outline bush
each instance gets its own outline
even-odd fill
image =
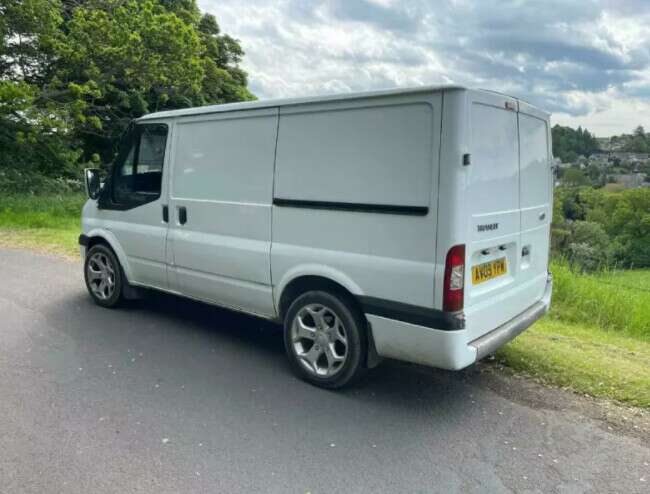
[[[576,221],[571,224],[570,234],[568,237],[567,257],[573,266],[579,267],[583,271],[592,271],[614,265],[616,260],[616,256],[619,249],[616,243],[612,242],[602,226],[595,222],[581,221]]]
[[[36,173],[22,172],[16,169],[0,169],[0,194],[17,194],[38,195],[57,194],[80,193],[83,191],[83,184],[81,178],[77,179],[56,178],[52,178]]]
[[[555,202],[553,210],[552,241],[552,251],[554,256],[568,259],[570,263],[584,271],[591,271],[603,268],[641,268],[650,267],[650,188],[629,189],[618,192],[612,192],[601,189],[559,187],[555,192]]]

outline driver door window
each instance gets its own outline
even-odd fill
[[[136,125],[132,137],[125,142],[125,147],[118,158],[113,177],[113,202],[120,205],[133,207],[153,201],[159,198],[161,193],[162,173],[168,129],[166,125],[160,124],[149,124],[145,125]]]

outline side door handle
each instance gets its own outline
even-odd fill
[[[169,219],[169,210],[168,205],[163,205],[162,208],[162,214],[163,222],[168,223]]]
[[[181,225],[184,225],[187,221],[187,212],[186,207],[182,206],[181,206],[179,207],[178,208],[178,220]]]

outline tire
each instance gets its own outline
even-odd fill
[[[125,280],[122,269],[116,257],[110,248],[102,244],[99,244],[92,247],[86,254],[84,265],[84,276],[87,289],[96,304],[106,308],[113,308],[119,306],[123,299],[124,280]]]
[[[292,369],[297,376],[314,385],[329,389],[337,389],[351,384],[365,372],[364,364],[367,350],[366,325],[365,319],[360,312],[343,297],[324,291],[309,291],[296,298],[287,311],[284,322],[284,337],[286,353]]]

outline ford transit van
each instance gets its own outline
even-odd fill
[[[238,103],[155,113],[136,119],[125,134],[108,177],[100,186],[96,170],[85,170],[89,199],[83,210],[81,244],[87,290],[99,306],[113,307],[143,288],[151,288],[263,317],[283,324],[286,353],[294,371],[307,382],[332,389],[346,385],[385,357],[447,369],[461,369],[494,352],[548,311],[553,284],[548,269],[553,185],[549,115],[521,100],[500,94],[454,86],[440,86],[300,99]]]

